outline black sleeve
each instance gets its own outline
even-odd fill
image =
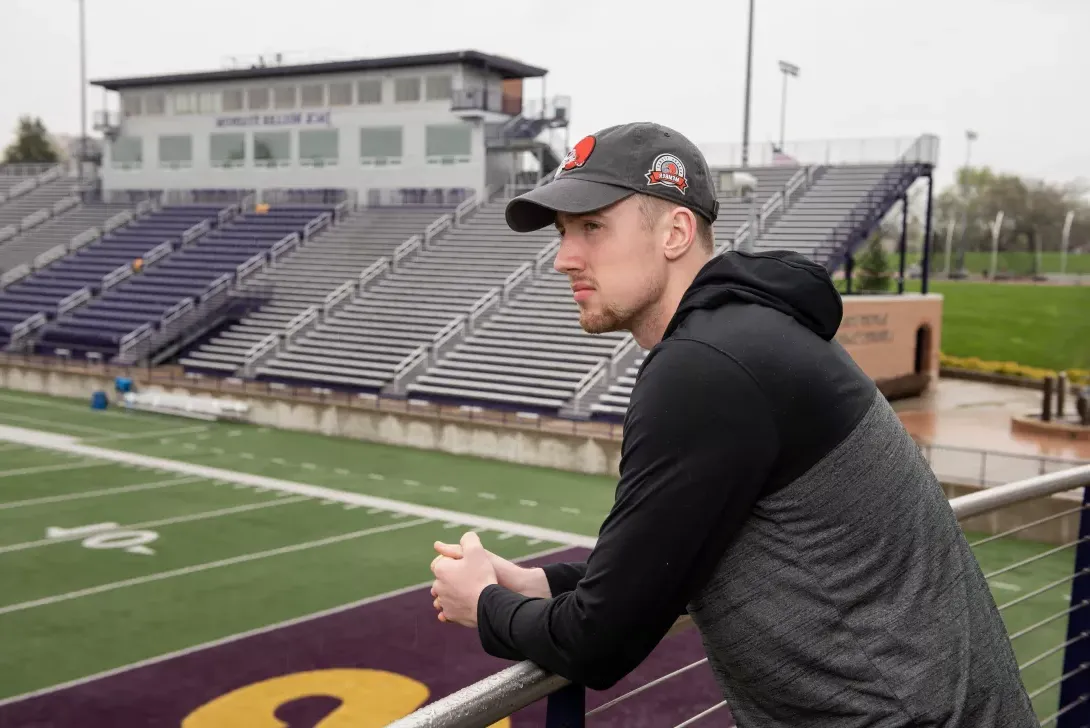
[[[542,567],[549,586],[551,595],[555,597],[563,593],[569,592],[575,589],[577,584],[586,574],[587,562],[565,562],[563,563],[550,564]]]
[[[478,606],[478,629],[483,648],[491,655],[512,660],[529,659],[548,670],[592,689],[607,689],[644,661],[709,577],[763,489],[780,447],[768,401],[750,373],[726,354],[692,340],[671,340],[652,352],[634,388],[627,417],[615,503],[602,526],[584,574],[573,589],[546,599],[525,597],[494,584],[483,590]]]

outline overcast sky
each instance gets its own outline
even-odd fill
[[[702,145],[739,143],[742,136],[747,0],[538,0],[402,0],[398,2],[367,0],[185,0],[87,0],[88,78],[221,68],[227,57],[280,51],[316,60],[328,57],[364,57],[463,49],[506,55],[548,68],[547,91],[572,97],[572,142],[595,129],[629,120],[654,120],[674,127]],[[971,159],[1004,170],[1061,181],[1090,176],[1090,95],[1088,91],[1090,0],[756,0],[751,141],[775,140],[779,133],[781,76],[776,64],[782,57],[802,67],[788,90],[787,141],[911,137],[930,131],[941,138],[939,181],[945,182],[966,157],[965,128],[979,131]],[[0,130],[5,140],[20,113],[36,113],[54,132],[77,133],[79,128],[78,0],[0,0]],[[102,107],[102,90],[94,87],[88,91],[88,113]],[[540,96],[540,82],[530,81],[526,95]]]

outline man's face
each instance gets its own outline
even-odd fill
[[[662,232],[648,230],[636,196],[632,196],[607,208],[582,215],[558,214],[556,224],[562,240],[554,264],[554,269],[568,276],[571,282],[574,298],[580,309],[580,325],[587,333],[602,333],[612,331],[630,331],[634,322],[661,296],[666,284],[666,261],[662,253]]]

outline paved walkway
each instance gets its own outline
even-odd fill
[[[962,481],[994,484],[1016,480],[1063,468],[1064,464],[1054,460],[1090,460],[1090,442],[1069,440],[1059,437],[1012,432],[1011,416],[1040,412],[1041,392],[1022,388],[942,378],[927,396],[893,403],[906,427],[919,442],[934,444],[928,453],[933,467],[940,477]],[[1073,407],[1073,399],[1067,405]]]

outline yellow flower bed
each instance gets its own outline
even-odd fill
[[[1021,377],[1036,380],[1042,380],[1050,376],[1056,377],[1060,372],[1049,369],[1034,367],[1013,362],[991,361],[982,360],[976,357],[956,357],[940,352],[940,364],[945,367],[988,373],[1000,374]],[[1082,384],[1090,383],[1090,370],[1082,369],[1067,369],[1066,373],[1068,380],[1073,383]]]

